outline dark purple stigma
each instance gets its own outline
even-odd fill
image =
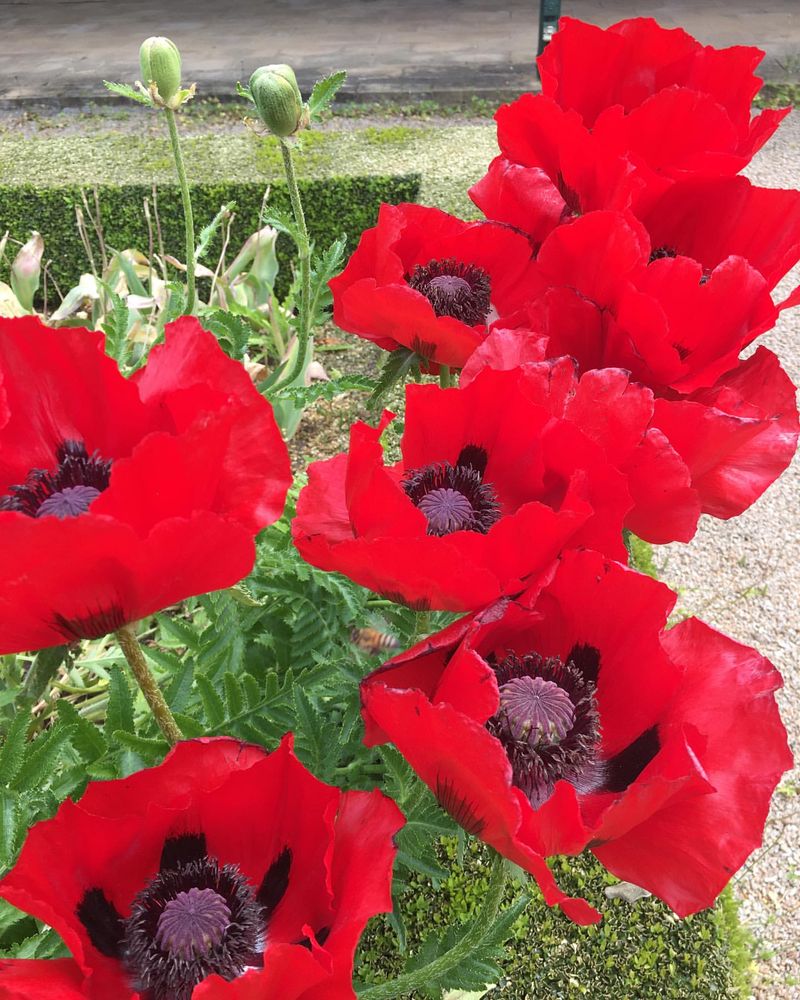
[[[90,486],[74,486],[68,487],[54,493],[41,503],[36,514],[37,517],[54,516],[61,519],[76,516],[87,511],[92,502],[100,495],[100,490]]]
[[[496,713],[486,724],[488,731],[501,742],[512,766],[514,784],[524,792],[535,809],[549,798],[558,780],[567,780],[580,791],[588,791],[598,786],[602,778],[602,768],[598,758],[600,730],[594,695],[594,685],[571,660],[566,663],[555,657],[546,659],[534,653],[520,657],[511,652],[494,668],[500,691],[500,704]]]
[[[491,286],[489,274],[477,265],[462,263],[452,257],[441,261],[431,260],[427,265],[417,265],[411,274],[406,276],[409,285],[427,298],[433,307],[437,316],[450,316],[472,326],[485,324],[491,308],[490,300]]]
[[[211,888],[200,889],[193,886],[187,891],[180,892],[166,904],[156,926],[155,943],[164,951],[185,962],[191,961],[193,957],[207,954],[220,946],[231,921],[231,912],[223,897]]]
[[[469,444],[460,453],[454,466],[447,462],[436,463],[406,472],[402,485],[407,495],[428,520],[427,534],[441,536],[460,530],[467,530],[485,534],[501,518],[501,508],[493,485],[483,482],[483,475],[488,459],[485,449]]]
[[[512,741],[526,742],[534,748],[541,743],[557,743],[564,739],[570,731],[575,722],[575,710],[568,693],[554,682],[539,676],[524,676],[512,679],[500,687],[500,707],[496,717],[506,736]]]
[[[97,454],[89,455],[82,441],[64,441],[56,448],[56,470],[32,469],[23,484],[11,486],[0,500],[0,511],[15,511],[31,517],[53,516],[61,519],[78,516],[86,512],[92,503],[110,484],[111,461],[100,458]]]

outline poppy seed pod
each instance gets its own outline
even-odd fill
[[[140,50],[140,66],[144,87],[149,88],[151,84],[155,84],[161,101],[166,104],[173,98],[180,88],[181,78],[181,57],[177,47],[169,38],[158,36],[147,38],[142,44]]]
[[[294,72],[289,65],[277,64],[257,68],[251,76],[249,85],[251,94],[260,118],[270,131],[279,137],[286,137],[296,132],[304,123],[304,108],[302,98]]]

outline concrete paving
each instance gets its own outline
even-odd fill
[[[303,87],[336,67],[350,72],[349,93],[360,98],[375,95],[460,98],[475,93],[491,96],[530,89],[538,31],[539,0],[233,0],[0,0],[0,100],[47,100],[64,103],[104,97],[101,79],[133,81],[138,71],[138,43],[149,34],[165,34],[177,42],[183,54],[186,80],[197,81],[204,95],[230,96],[237,79],[246,79],[256,66],[272,62],[292,62]],[[666,26],[682,26],[710,45],[758,44],[768,52],[763,68],[769,79],[800,78],[800,5],[797,0],[670,0],[660,3],[625,0],[563,0],[561,12],[606,26],[626,16],[653,16]]]

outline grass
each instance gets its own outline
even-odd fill
[[[526,888],[533,898],[512,928],[501,962],[502,979],[487,995],[487,1000],[568,1000],[581,997],[597,1000],[743,1000],[749,996],[748,969],[751,957],[736,917],[736,905],[729,893],[724,893],[715,909],[680,920],[652,896],[632,904],[606,898],[603,890],[616,881],[587,853],[578,858],[558,859],[553,866],[560,884],[570,893],[582,895],[604,913],[600,925],[580,928],[557,911],[546,906],[533,885]],[[441,846],[442,863],[451,873],[437,885],[427,876],[413,875],[400,904],[411,954],[430,933],[442,935],[450,923],[467,921],[479,906],[486,887],[486,853],[477,841],[469,841],[462,863],[457,860],[455,841],[445,840]],[[396,937],[385,918],[373,919],[363,940],[356,963],[356,978],[375,983],[400,972],[407,955],[401,954]],[[520,893],[520,885],[512,882],[507,892],[506,906]]]

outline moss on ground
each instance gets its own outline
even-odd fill
[[[645,898],[632,905],[618,899],[606,899],[604,889],[616,881],[589,855],[557,860],[553,866],[560,885],[568,892],[585,897],[604,914],[602,923],[592,927],[577,927],[557,910],[546,907],[534,885],[528,886],[532,901],[513,926],[502,964],[503,978],[487,996],[487,1000],[558,1000],[585,997],[595,1000],[738,1000],[747,997],[746,970],[750,955],[731,945],[731,918],[736,923],[734,904],[725,895],[715,909],[680,920],[655,898]],[[455,841],[446,840],[442,844],[443,863],[451,874],[436,887],[427,876],[413,876],[400,904],[408,935],[408,950],[413,952],[430,933],[442,934],[452,921],[465,922],[479,909],[488,885],[486,851],[477,841],[469,841],[463,864],[457,863]],[[371,921],[357,958],[356,977],[370,984],[398,974],[406,957],[400,954],[396,937],[385,917]],[[507,890],[506,905],[518,895],[522,887],[513,881]]]

